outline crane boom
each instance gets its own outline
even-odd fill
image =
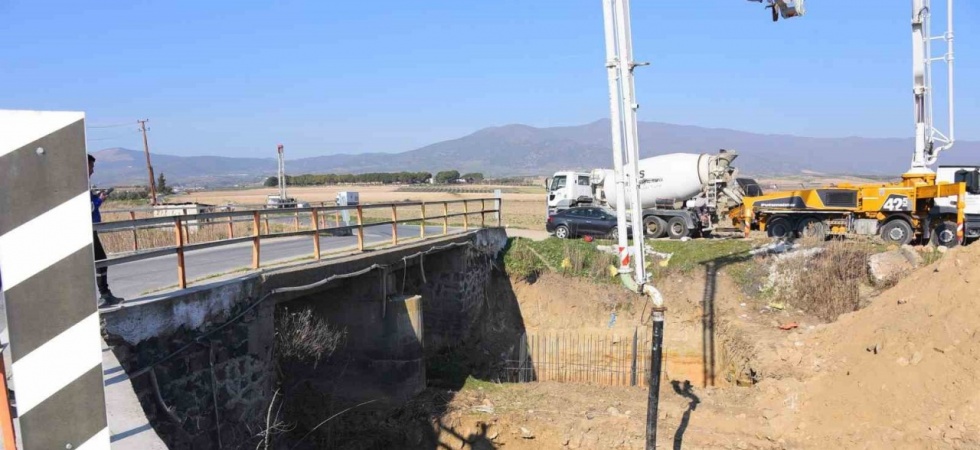
[[[955,141],[954,128],[953,40],[953,0],[947,0],[947,30],[940,36],[932,36],[930,30],[931,7],[930,0],[912,0],[912,38],[913,56],[912,61],[915,131],[915,145],[910,173],[931,173],[930,166],[936,163],[941,152],[952,147]],[[934,125],[933,106],[932,62],[941,61],[947,63],[947,80],[948,134],[941,133]],[[947,50],[943,57],[934,58],[930,52],[933,40],[942,40],[946,42]]]

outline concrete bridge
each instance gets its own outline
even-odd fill
[[[262,425],[274,396],[294,403],[299,398],[316,399],[334,410],[372,400],[375,406],[397,404],[414,396],[426,386],[426,359],[468,336],[486,310],[495,257],[506,246],[507,236],[501,228],[486,228],[355,255],[276,268],[130,301],[101,313],[104,342],[104,376],[113,449],[214,448],[248,441]],[[291,361],[276,354],[278,327],[287,311],[308,311],[343,333],[343,344],[334,352],[333,361],[345,361],[343,366]]]

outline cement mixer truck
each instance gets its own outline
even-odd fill
[[[740,205],[745,194],[743,185],[755,183],[750,180],[736,179],[737,171],[730,163],[738,156],[734,151],[721,150],[716,155],[677,153],[641,159],[639,163],[641,181],[640,190],[640,202],[643,209],[644,234],[651,238],[669,237],[675,239],[708,235],[715,229],[720,217],[724,217],[728,211]],[[549,215],[570,207],[596,205],[616,209],[615,171],[608,169],[595,169],[590,172],[560,171],[547,181]],[[627,164],[625,172],[630,174],[631,166]],[[631,208],[628,198],[625,208]]]

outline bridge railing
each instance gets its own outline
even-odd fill
[[[390,226],[391,238],[380,245],[397,245],[405,241],[425,239],[434,235],[426,227],[441,227],[436,237],[450,234],[450,226],[461,227],[463,231],[488,225],[488,219],[500,227],[502,198],[495,197],[427,202],[412,202],[380,203],[349,206],[315,206],[300,208],[280,208],[212,212],[110,221],[93,225],[107,247],[112,257],[96,262],[96,267],[106,267],[163,256],[176,255],[177,286],[185,289],[187,285],[185,254],[192,251],[243,243],[251,243],[251,269],[261,268],[261,244],[263,239],[277,239],[301,236],[312,236],[312,259],[320,260],[323,255],[320,240],[321,235],[355,235],[357,252],[361,252],[373,245],[365,241],[365,228]],[[399,225],[419,225],[418,235],[408,236],[399,233]],[[123,242],[131,237],[131,247],[124,251],[120,251]],[[347,223],[340,218],[345,211],[350,219]],[[160,242],[168,235],[169,243]]]

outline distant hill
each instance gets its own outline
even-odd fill
[[[456,169],[462,172],[481,172],[493,176],[518,175],[544,175],[560,169],[587,169],[612,166],[609,121],[601,120],[580,126],[539,128],[518,124],[486,128],[461,138],[444,141],[401,153],[337,154],[287,160],[287,171],[291,174],[314,173],[357,173],[383,171],[431,171]],[[815,138],[773,134],[769,135],[732,130],[642,121],[639,125],[641,153],[643,157],[676,152],[715,152],[722,147],[740,152],[736,165],[744,173],[758,175],[785,175],[802,173],[896,175],[905,171],[911,159],[912,139],[886,138]],[[241,158],[206,156],[182,157],[153,153],[154,171],[164,172],[171,183],[187,183],[219,186],[257,182],[276,172],[275,158]],[[142,152],[112,147],[94,153],[99,160],[94,181],[102,185],[146,183],[145,163]],[[954,149],[943,155],[943,164],[965,163],[980,164],[980,142],[958,142]]]

